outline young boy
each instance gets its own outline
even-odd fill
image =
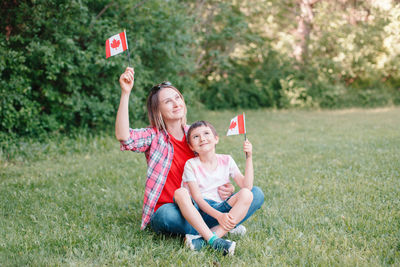
[[[246,162],[245,175],[243,176],[237,166],[232,157],[228,155],[216,154],[215,149],[219,139],[214,127],[209,123],[205,121],[198,121],[191,125],[187,133],[189,146],[198,156],[187,161],[185,165],[183,176],[183,184],[187,187],[182,187],[175,191],[174,200],[179,207],[183,216],[197,231],[202,237],[187,234],[185,238],[185,243],[193,250],[199,250],[206,245],[206,241],[212,248],[222,251],[224,255],[228,254],[233,255],[235,249],[236,243],[232,241],[221,239],[225,234],[236,226],[245,217],[253,199],[253,195],[251,191],[253,184],[252,145],[247,139],[244,143],[244,151],[247,155]],[[240,188],[240,191],[223,202],[217,191],[218,187],[229,182],[231,176]]]

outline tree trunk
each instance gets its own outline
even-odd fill
[[[298,4],[300,9],[300,15],[296,17],[298,25],[296,31],[296,36],[297,42],[294,47],[294,51],[293,54],[295,58],[298,63],[303,64],[307,57],[308,49],[307,50],[309,37],[312,29],[312,23],[314,16],[312,8],[314,4],[321,0],[298,0]]]

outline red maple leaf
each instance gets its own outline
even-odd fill
[[[234,121],[232,121],[230,125],[229,129],[232,129],[236,127],[236,122]]]
[[[114,38],[111,44],[111,48],[117,49],[120,45],[120,41],[115,39]]]

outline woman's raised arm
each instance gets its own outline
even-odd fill
[[[128,109],[130,92],[131,92],[134,82],[134,68],[127,67],[124,73],[120,77],[119,81],[121,88],[121,97],[119,106],[116,119],[115,130],[116,138],[120,141],[124,141],[128,139],[130,135],[129,132],[129,114]]]

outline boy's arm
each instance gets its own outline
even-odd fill
[[[236,226],[234,222],[234,219],[231,214],[227,213],[224,213],[220,212],[212,207],[204,200],[198,187],[197,182],[193,181],[188,181],[190,182],[187,182],[190,192],[191,195],[193,199],[197,204],[201,210],[205,212],[209,215],[216,219],[223,228],[228,231],[232,229]]]
[[[213,208],[204,200],[202,196],[199,188],[196,181],[191,181],[187,183],[190,191],[190,193],[195,202],[197,203],[201,210],[202,210],[211,216],[216,219],[220,216],[221,212],[220,212]]]
[[[247,153],[246,162],[245,173],[244,177],[241,173],[238,173],[234,179],[240,188],[248,188],[250,191],[253,187],[254,173],[252,157],[252,146],[251,144],[247,139],[244,143],[244,152]]]

